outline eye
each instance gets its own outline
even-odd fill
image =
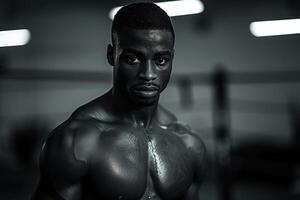
[[[128,55],[124,58],[126,58],[126,62],[129,64],[134,65],[134,64],[138,64],[140,61],[138,57],[133,55]]]
[[[168,58],[162,57],[158,57],[155,59],[155,63],[160,66],[162,66],[166,64],[169,60]]]

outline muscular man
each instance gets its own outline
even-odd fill
[[[204,146],[200,139],[188,128],[178,123],[175,116],[158,104],[160,94],[166,87],[170,77],[174,50],[174,31],[169,17],[164,11],[154,4],[150,3],[138,3],[123,7],[115,16],[112,27],[112,44],[108,45],[107,56],[109,64],[113,66],[113,88],[104,95],[99,97],[76,110],[69,119],[56,128],[49,136],[44,146],[41,157],[41,179],[34,200],[126,200],[167,199],[171,200],[182,199],[197,199],[197,192],[202,179],[203,167]]]

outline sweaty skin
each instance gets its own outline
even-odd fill
[[[131,124],[121,119],[113,112],[110,104],[111,92],[78,109],[70,119],[53,131],[44,148],[42,155],[42,181],[36,199],[63,199],[67,200],[80,199],[88,200],[101,199],[128,199],[132,200],[145,199],[184,199],[190,186],[201,183],[201,175],[204,147],[200,139],[187,128],[177,122],[175,117],[163,108],[159,107],[150,127],[146,128],[142,127],[137,124]]]
[[[133,29],[119,36],[118,45],[108,47],[108,61],[114,68],[114,85],[112,90],[76,110],[69,119],[56,128],[49,136],[43,148],[41,156],[41,180],[33,200],[144,200],[148,199],[157,200],[198,199],[198,190],[202,180],[205,148],[201,140],[192,130],[178,122],[175,116],[158,104],[159,96],[166,86],[169,80],[172,66],[173,50],[173,38],[170,32],[163,30],[137,30]]]

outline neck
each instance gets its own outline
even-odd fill
[[[149,128],[153,119],[156,115],[158,103],[158,100],[152,104],[150,105],[142,105],[133,103],[133,102],[123,95],[118,91],[114,89],[113,89],[112,93],[114,109],[124,118],[124,121],[129,121],[136,126],[144,127],[145,128]]]

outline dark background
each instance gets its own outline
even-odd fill
[[[245,200],[249,199],[276,200],[299,199],[300,189],[299,140],[300,134],[300,35],[290,35],[256,38],[249,32],[249,24],[254,21],[296,18],[300,18],[300,0],[204,0],[205,12],[195,15],[172,17],[176,35],[175,54],[172,79],[169,86],[162,95],[160,103],[177,115],[178,119],[190,125],[203,139],[208,151],[208,169],[206,179],[201,190],[201,199]],[[0,48],[0,200],[29,199],[39,178],[37,160],[44,139],[49,132],[65,119],[79,106],[110,89],[112,69],[106,61],[106,48],[110,40],[111,21],[108,16],[109,11],[114,7],[134,2],[118,0],[111,1],[81,0],[0,0],[0,31],[24,28],[31,30],[31,41],[25,46]]]

